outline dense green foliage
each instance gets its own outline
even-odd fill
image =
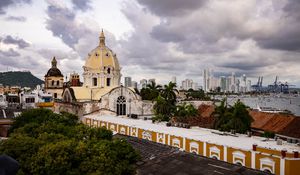
[[[164,87],[161,91],[161,96],[167,100],[165,101],[167,101],[173,105],[175,105],[177,97],[176,93],[177,94],[179,93],[177,89],[176,88],[176,84],[172,82],[168,82],[170,83],[166,85],[164,85]]]
[[[219,130],[226,131],[235,130],[236,132],[243,133],[250,130],[251,128],[251,123],[253,120],[251,116],[250,116],[247,108],[242,102],[238,101],[234,104],[234,106],[228,108],[225,104],[225,100],[226,99],[222,100],[221,105],[216,107],[215,111],[215,115],[216,119],[214,124],[214,128]]]
[[[187,99],[191,99],[202,100],[210,100],[210,97],[206,96],[203,90],[201,89],[197,90],[189,89],[185,94]]]
[[[152,120],[157,121],[169,121],[172,114],[174,110],[175,106],[166,100],[166,99],[159,95],[155,101],[155,103],[153,107],[154,112],[155,116],[155,117],[152,118]]]
[[[38,85],[40,85],[44,83],[44,82],[33,75],[32,76],[31,72],[26,72],[16,71],[14,72],[0,72],[0,81],[4,86],[8,85],[9,86],[14,86],[29,87],[34,88]]]
[[[21,167],[18,173],[23,174],[70,174],[74,175],[79,174],[135,174],[135,164],[139,156],[127,142],[117,139],[112,139],[112,132],[103,128],[91,128],[81,123],[78,123],[78,117],[69,113],[56,114],[49,110],[41,109],[34,109],[24,112],[15,119],[11,129],[9,139],[0,142],[0,154],[7,154],[15,159],[20,163]]]
[[[143,100],[152,100],[152,101],[156,99],[160,93],[161,89],[161,86],[160,85],[156,85],[156,83],[155,82],[151,82],[151,84],[147,84],[146,88],[142,88],[140,94]]]
[[[188,104],[184,103],[180,105],[177,105],[175,110],[174,111],[174,116],[175,116],[177,120],[182,121],[183,121],[189,117],[194,117],[198,115],[198,111],[192,104]]]
[[[168,85],[164,85],[164,88],[160,90],[159,94],[158,95],[155,99],[155,104],[153,108],[155,116],[153,119],[155,121],[169,121],[171,116],[172,116],[175,109],[176,109],[176,104],[175,106],[177,95],[176,97],[176,93],[178,93],[178,91],[176,88],[176,84],[171,82],[170,81]]]
[[[275,137],[275,133],[271,131],[263,131],[265,132],[261,135],[264,137],[269,138],[274,138]]]

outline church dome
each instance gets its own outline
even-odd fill
[[[112,68],[112,69],[117,71],[121,69],[120,68],[116,54],[109,48],[105,45],[105,37],[103,31],[102,29],[102,31],[99,38],[99,45],[89,53],[84,66],[84,70],[94,71],[98,72],[99,71],[104,70],[107,68]]]
[[[55,77],[63,77],[62,73],[61,72],[57,67],[57,62],[54,56],[52,60],[51,64],[52,62],[52,67],[50,68],[45,76],[46,77],[52,77],[50,76]]]

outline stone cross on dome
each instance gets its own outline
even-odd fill
[[[57,62],[55,56],[54,56],[51,62],[52,66],[52,68],[56,68],[57,66]]]
[[[102,29],[99,39],[100,42],[99,43],[100,48],[101,46],[105,46],[105,38],[104,34],[103,29]]]

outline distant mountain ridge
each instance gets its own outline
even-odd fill
[[[38,85],[40,85],[44,83],[45,82],[36,77],[29,71],[11,71],[7,72],[0,72],[0,84],[4,85],[5,86],[14,86],[29,87],[34,88]]]

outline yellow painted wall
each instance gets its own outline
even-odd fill
[[[224,151],[223,146],[218,145],[209,143],[207,143],[206,150],[207,157],[210,157],[210,147],[216,146],[219,150],[220,148],[220,160],[224,160],[224,156],[222,155],[224,155]]]
[[[123,125],[119,125],[118,128],[118,133],[121,133],[121,129],[122,127],[125,128],[125,135],[127,135],[128,131],[128,126]]]
[[[281,154],[281,152],[276,150],[271,150],[259,147],[258,146],[256,151],[268,154],[276,155],[280,156]]]
[[[142,135],[143,131],[146,131],[142,129],[139,129],[138,136],[138,138],[142,139]]]
[[[299,175],[300,173],[300,159],[298,160],[290,160],[286,159],[285,162],[285,175]]]
[[[169,139],[169,134],[165,134],[165,144],[168,145]]]
[[[173,146],[173,139],[178,139],[180,144],[180,148],[183,148],[183,138],[181,137],[170,135],[170,146]]]
[[[156,136],[155,140],[158,143],[168,144],[168,142],[166,142],[166,140],[167,138],[166,137],[168,136],[163,133],[155,133]],[[162,135],[162,136],[165,135],[165,142],[163,138],[161,138],[161,139],[160,138],[157,138],[159,135]],[[160,139],[160,140],[159,139]]]
[[[130,136],[137,137],[138,137],[138,133],[139,129],[135,127],[129,127],[133,129],[130,129]]]
[[[98,127],[98,120],[92,120],[91,126],[94,127]]]
[[[275,174],[278,175],[280,174],[280,158],[277,157],[264,155],[260,154],[256,154],[255,166],[255,170],[256,169],[260,170],[260,160],[261,158],[265,158],[266,157],[272,159],[275,163],[275,167],[274,165],[275,170]]]
[[[255,168],[260,170],[260,159],[267,157],[271,159],[275,162],[275,174],[278,175],[280,174],[280,160],[281,152],[276,150],[270,150],[265,148],[257,147],[257,151],[255,159]],[[300,159],[290,159],[292,160],[285,159],[285,175],[296,175],[300,174]],[[231,154],[235,151],[239,151],[245,154],[245,166],[251,168],[251,151],[249,151],[228,147],[227,150],[227,162],[233,163],[233,154]],[[100,127],[103,122],[109,130],[111,125],[114,125],[117,132],[120,133],[120,128],[124,126],[126,135],[132,136],[131,127],[123,125],[119,125],[107,122],[102,121],[98,121],[96,126]],[[191,152],[190,147],[190,142],[195,142],[199,144],[198,150],[198,154],[203,155],[203,151],[204,143],[200,141],[195,140],[186,138],[185,141],[185,147],[187,152]],[[222,145],[218,145],[210,143],[206,143],[206,149],[207,157],[210,157],[210,147],[217,147],[220,151],[220,160],[224,160],[224,148]],[[178,136],[170,135],[170,144],[172,147],[174,138],[178,139],[180,143],[180,148],[183,148],[183,143],[184,139]],[[142,138],[142,134],[144,129],[132,127],[136,130],[136,137]],[[150,133],[151,133],[152,137],[152,141],[158,142],[157,137],[158,133],[151,131],[145,130]],[[93,127],[93,120],[87,118],[82,121],[86,124]],[[160,133],[165,135],[165,140],[164,144],[168,145],[169,139],[168,134]],[[293,153],[287,153],[287,157],[293,158]]]
[[[85,124],[89,126],[90,126],[91,122],[91,119],[85,119]]]
[[[104,127],[107,128],[107,123],[103,121],[100,121],[100,127]],[[106,126],[103,126],[104,125]]]
[[[229,147],[227,149],[227,162],[231,163],[235,162],[233,160],[233,152],[238,151],[239,151],[245,154],[245,166],[251,168],[251,153],[250,151],[240,150],[242,149],[237,149]]]
[[[143,139],[142,134],[144,131],[149,132],[151,135],[152,140],[150,140],[156,142],[157,138],[156,140],[156,132],[151,131],[142,129],[139,129],[138,132],[138,138],[139,138]]]
[[[109,130],[117,132],[117,124],[110,123],[109,122],[108,127]],[[112,129],[113,126],[114,129]]]
[[[198,145],[198,154],[203,155],[204,155],[203,150],[203,142],[194,140],[192,139],[186,139],[186,151],[188,152],[192,152],[192,150],[190,150],[190,143],[194,142],[198,143],[199,147]]]
[[[152,141],[156,142],[157,138],[157,133],[155,132],[151,132],[152,134]]]

